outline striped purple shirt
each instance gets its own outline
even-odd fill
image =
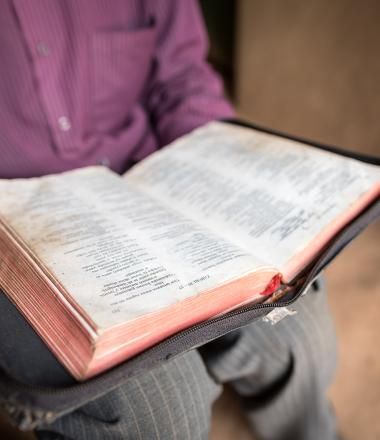
[[[175,138],[212,119],[232,116],[232,109],[224,98],[220,80],[205,61],[207,42],[198,4],[193,0],[0,0],[0,178],[28,177],[54,173],[83,166],[104,163],[119,173]]]

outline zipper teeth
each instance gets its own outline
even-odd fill
[[[272,308],[285,307],[293,303],[302,293],[304,289],[302,291],[295,296],[295,297],[288,301],[259,304],[256,304],[250,307],[248,306],[240,308],[234,311],[232,311],[228,314],[213,318],[202,323],[197,324],[181,332],[181,333],[170,338],[171,341],[175,341],[182,338],[187,335],[199,329],[218,322],[225,319],[243,314],[249,311],[258,310],[268,308]]]
[[[199,329],[213,324],[225,319],[240,315],[250,311],[263,309],[270,308],[274,308],[285,307],[291,304],[299,298],[312,282],[314,278],[314,270],[306,277],[304,276],[291,285],[283,285],[277,290],[281,290],[285,287],[290,287],[293,289],[302,286],[299,292],[295,295],[289,300],[285,301],[281,301],[281,296],[278,300],[271,303],[263,303],[245,306],[239,308],[228,313],[202,322],[194,325],[189,328],[182,331],[178,334],[170,337],[170,342],[175,341],[181,339],[185,336]],[[284,295],[285,295],[290,292],[285,292]]]

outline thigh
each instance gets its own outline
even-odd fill
[[[129,380],[124,385],[108,394],[59,419],[51,425],[46,427],[45,431],[38,434],[40,439],[54,439],[60,434],[63,438],[100,440],[135,439],[208,439],[212,404],[220,393],[221,389],[209,375],[199,354],[195,349],[162,365],[139,377]]]
[[[328,305],[324,279],[319,279],[317,284],[310,288],[308,292],[289,308],[297,314],[286,317],[275,325],[261,320],[255,322],[214,342],[203,347],[201,353],[210,372],[219,383],[233,382],[236,389],[242,394],[251,394],[260,389],[283,374],[285,370],[290,368],[292,362],[296,362],[298,369],[310,371],[320,383],[325,385],[329,383],[335,370],[336,358],[336,345],[335,332]]]
[[[321,284],[318,289],[312,289],[291,307],[298,313],[286,318],[274,325],[262,320],[247,326],[235,334],[230,335],[201,350],[211,375],[219,382],[229,382],[242,398],[248,419],[259,438],[275,440],[328,440],[337,438],[335,420],[326,397],[326,389],[335,370],[335,336],[327,304],[325,290]]]

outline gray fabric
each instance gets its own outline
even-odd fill
[[[299,300],[292,308],[298,311],[297,315],[287,317],[274,326],[261,320],[203,347],[200,351],[192,350],[149,372],[128,381],[116,390],[59,419],[37,435],[42,439],[148,439],[207,439],[210,425],[211,406],[221,391],[221,384],[228,383],[241,395],[247,411],[247,415],[259,440],[335,440],[335,422],[325,396],[325,390],[331,379],[335,366],[335,343],[334,332],[327,306],[325,289],[317,291],[313,290]]]

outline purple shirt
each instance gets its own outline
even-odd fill
[[[0,0],[0,178],[28,177],[54,173],[78,167],[103,163],[120,172],[177,137],[210,120],[232,116],[232,109],[224,98],[220,80],[205,61],[207,42],[198,4],[193,0]]]

